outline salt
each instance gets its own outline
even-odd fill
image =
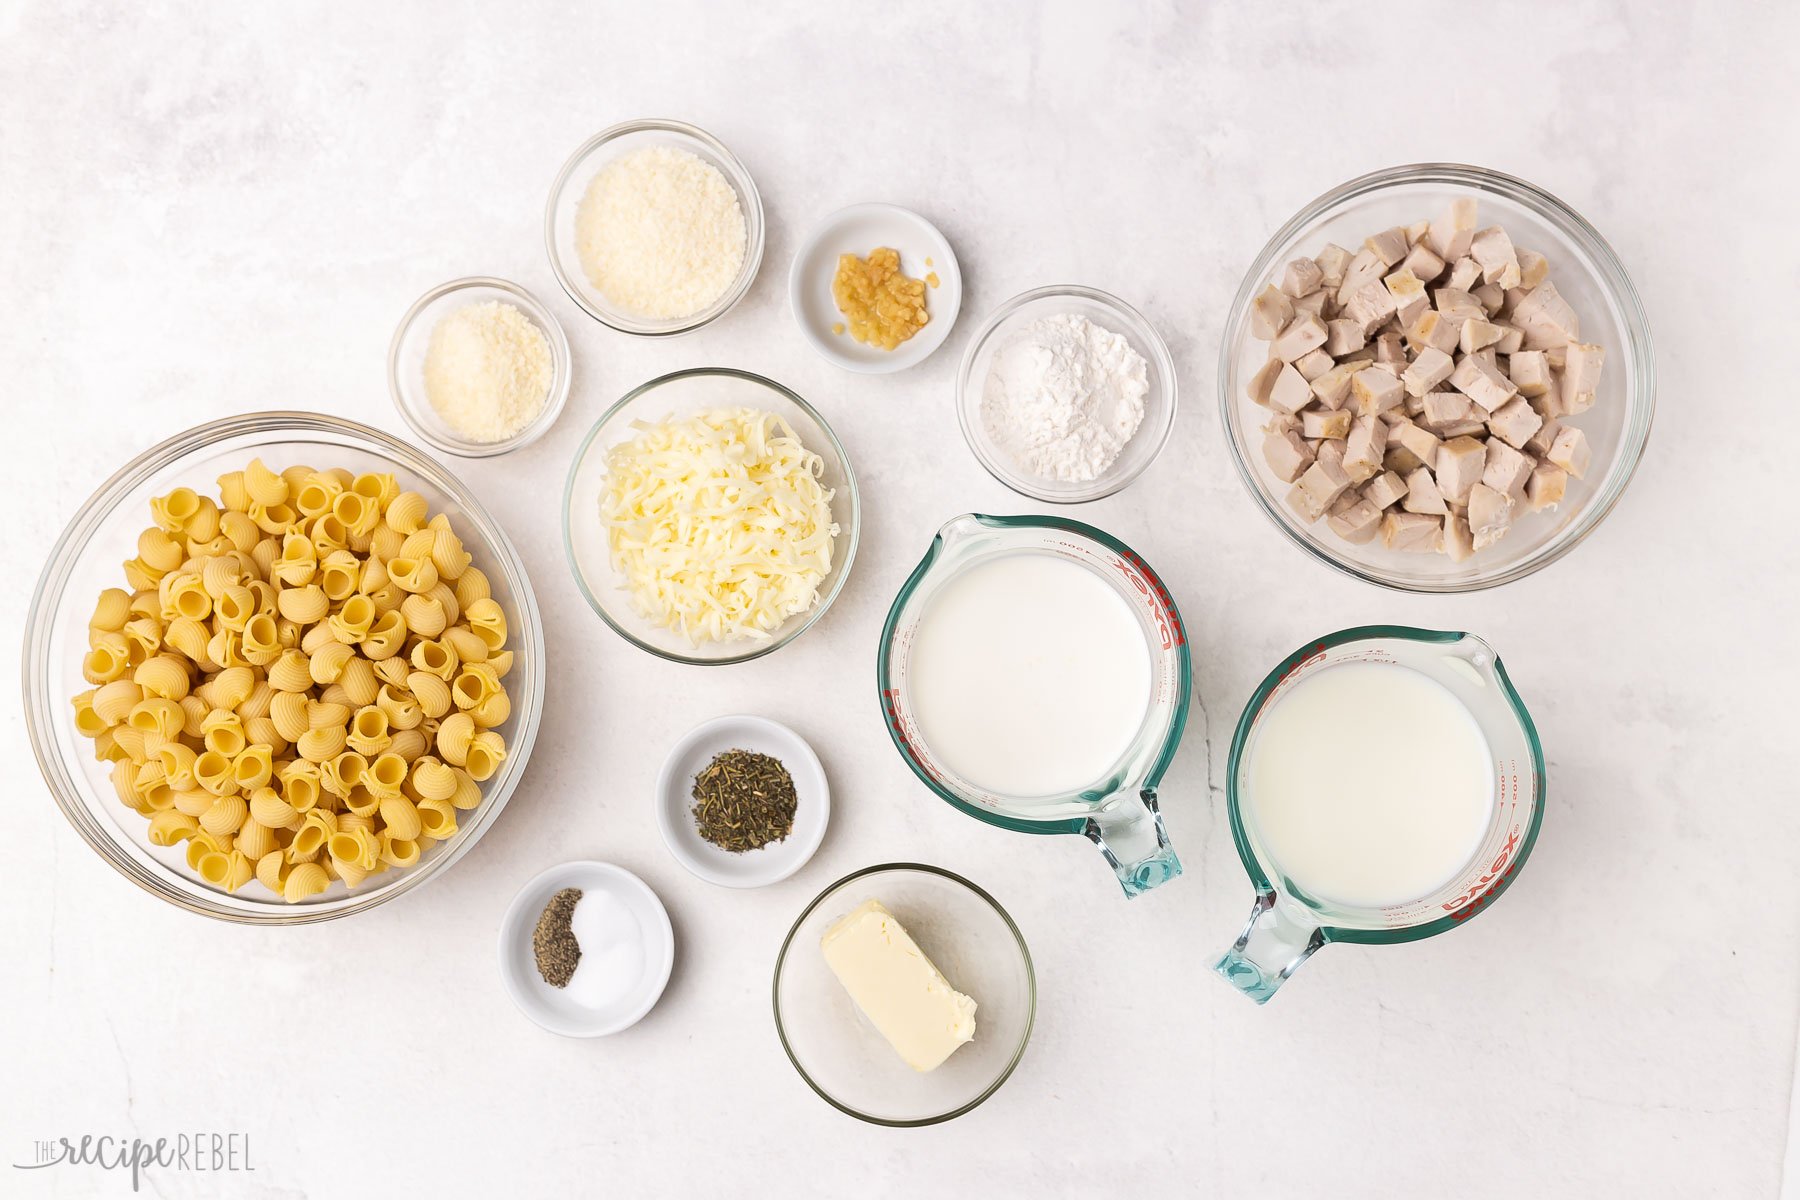
[[[617,898],[598,889],[585,891],[570,919],[570,928],[581,949],[580,961],[564,992],[576,1004],[593,1010],[617,1006],[639,987],[646,967],[645,934],[635,914]]]

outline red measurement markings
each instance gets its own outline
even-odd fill
[[[882,692],[885,713],[894,736],[909,760],[933,780],[940,783],[944,782],[940,773],[923,753],[911,734],[908,722],[900,706],[898,689],[889,689]]]
[[[1126,550],[1111,565],[1142,595],[1150,600],[1152,617],[1156,624],[1162,649],[1167,650],[1186,643],[1185,632],[1169,591],[1152,569],[1136,553]]]

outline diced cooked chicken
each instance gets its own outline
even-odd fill
[[[1397,444],[1412,452],[1423,463],[1434,463],[1438,449],[1442,443],[1434,434],[1411,421],[1403,421],[1389,429],[1389,445]]]
[[[1335,359],[1341,358],[1367,345],[1368,338],[1359,321],[1343,318],[1334,318],[1327,322],[1328,337],[1323,348]]]
[[[1477,224],[1478,206],[1473,198],[1462,197],[1453,200],[1442,215],[1431,222],[1425,241],[1431,250],[1447,262],[1453,263],[1469,253]]]
[[[1459,324],[1445,319],[1441,313],[1434,310],[1422,313],[1406,330],[1405,339],[1415,354],[1429,347],[1449,354],[1458,348]]]
[[[1486,448],[1484,443],[1468,436],[1459,436],[1445,442],[1438,452],[1434,473],[1445,500],[1465,504],[1471,491],[1479,481],[1485,468]]]
[[[1401,445],[1395,444],[1393,435],[1390,431],[1390,444],[1383,463],[1384,470],[1399,474],[1404,480],[1415,470],[1424,465],[1423,461],[1412,451]]]
[[[1354,422],[1347,440],[1342,467],[1353,483],[1361,483],[1371,478],[1381,470],[1387,444],[1387,426],[1374,415],[1361,416]]]
[[[1493,347],[1500,355],[1511,355],[1520,351],[1523,344],[1523,331],[1503,321],[1496,320],[1492,323],[1500,332],[1500,337]]]
[[[1392,267],[1396,263],[1402,260],[1408,252],[1409,246],[1406,229],[1402,227],[1395,227],[1365,239],[1364,247],[1383,263],[1384,268]]]
[[[1353,420],[1353,414],[1348,410],[1335,410],[1309,409],[1301,414],[1303,436],[1309,439],[1347,439]]]
[[[1313,394],[1310,384],[1292,364],[1285,364],[1277,375],[1269,395],[1269,406],[1285,412],[1297,413],[1313,401]]]
[[[1343,309],[1343,316],[1358,323],[1365,335],[1372,334],[1396,314],[1397,306],[1394,297],[1382,280],[1377,279],[1352,295]]]
[[[1547,460],[1558,466],[1577,479],[1584,478],[1591,461],[1591,451],[1584,433],[1578,427],[1564,426],[1557,434],[1546,454]]]
[[[1546,456],[1557,435],[1563,427],[1559,419],[1551,418],[1543,420],[1540,426],[1525,443],[1524,450],[1540,459]]]
[[[1303,257],[1292,260],[1287,264],[1280,287],[1283,292],[1294,298],[1304,297],[1323,285],[1323,270],[1315,260]]]
[[[1415,242],[1402,261],[1402,267],[1424,282],[1429,283],[1442,274],[1446,266],[1444,261],[1424,244]]]
[[[1250,379],[1246,389],[1248,398],[1256,404],[1266,407],[1270,405],[1270,393],[1278,376],[1285,365],[1278,359],[1272,359],[1264,363]]]
[[[1479,550],[1499,540],[1510,529],[1513,503],[1510,497],[1484,483],[1478,483],[1472,488],[1468,503],[1467,518],[1475,549]]]
[[[1298,434],[1290,430],[1279,433],[1272,432],[1265,435],[1263,446],[1265,460],[1274,474],[1284,482],[1293,483],[1314,461],[1314,454]]]
[[[1403,373],[1407,365],[1407,359],[1402,335],[1390,327],[1388,331],[1380,333],[1375,341],[1376,355],[1376,363],[1391,368],[1397,374]]]
[[[1387,509],[1406,495],[1407,487],[1405,480],[1397,473],[1385,470],[1368,482],[1362,490],[1361,495],[1364,500],[1378,509]]]
[[[1404,397],[1404,389],[1399,378],[1379,365],[1359,370],[1352,378],[1351,389],[1360,414],[1370,416],[1400,405]]]
[[[1382,540],[1388,548],[1401,551],[1427,553],[1437,550],[1442,524],[1438,518],[1410,512],[1395,512],[1390,510],[1383,515],[1381,525]]]
[[[1458,512],[1449,512],[1444,516],[1442,538],[1444,551],[1453,562],[1462,562],[1472,557],[1475,551],[1472,535],[1466,517]]]
[[[1478,232],[1471,241],[1470,256],[1482,266],[1482,280],[1505,289],[1519,286],[1521,282],[1521,269],[1517,254],[1508,235],[1501,226],[1492,226]]]
[[[1426,394],[1423,398],[1422,420],[1426,429],[1440,436],[1442,430],[1466,423],[1472,418],[1473,406],[1469,398],[1460,392],[1435,391]]]
[[[1530,439],[1543,424],[1543,420],[1531,406],[1526,398],[1516,396],[1490,414],[1486,424],[1497,442],[1503,443],[1517,450],[1522,450]]]
[[[1317,457],[1299,477],[1298,485],[1322,512],[1346,489],[1351,486],[1351,479],[1340,464],[1327,457]]]
[[[1383,282],[1394,300],[1395,310],[1394,315],[1402,327],[1410,325],[1421,314],[1431,308],[1424,281],[1407,268],[1403,267],[1385,276]]]
[[[1594,403],[1604,360],[1604,350],[1600,345],[1572,342],[1567,347],[1561,387],[1562,407],[1568,415],[1575,415],[1587,411]]]
[[[1455,368],[1454,360],[1445,352],[1426,346],[1406,369],[1402,379],[1404,386],[1409,395],[1423,397],[1450,377]]]
[[[1563,347],[1579,338],[1579,321],[1571,306],[1560,295],[1552,281],[1546,280],[1520,300],[1512,312],[1512,322],[1523,331],[1523,343],[1526,349],[1550,349]]]
[[[1335,364],[1335,360],[1324,348],[1320,347],[1308,352],[1295,361],[1293,365],[1309,383],[1331,369]]]
[[[1459,346],[1462,354],[1473,354],[1482,349],[1495,345],[1500,341],[1501,331],[1499,327],[1483,319],[1472,319],[1462,324],[1459,335]]]
[[[1333,317],[1336,311],[1331,293],[1322,287],[1292,301],[1296,315],[1302,312],[1310,312],[1324,320]]]
[[[1301,313],[1295,317],[1273,342],[1271,348],[1275,356],[1285,361],[1292,362],[1313,349],[1323,345],[1327,334],[1325,323],[1314,313]]]
[[[1536,464],[1536,459],[1495,438],[1487,443],[1486,461],[1481,482],[1490,488],[1505,495],[1514,496],[1521,494]]]
[[[1532,511],[1540,511],[1546,508],[1554,508],[1565,497],[1568,476],[1566,471],[1552,463],[1543,462],[1534,469],[1526,487],[1526,502]]]
[[[1482,284],[1469,291],[1481,305],[1487,316],[1491,318],[1498,316],[1505,305],[1505,292],[1496,284]]]
[[[1510,380],[1493,362],[1478,355],[1466,355],[1460,359],[1450,377],[1451,385],[1466,395],[1475,403],[1491,411],[1505,403],[1516,392]]]
[[[1351,381],[1356,373],[1363,368],[1362,364],[1341,362],[1335,367],[1310,383],[1312,393],[1326,407],[1336,409],[1344,406],[1350,398]]]
[[[1288,505],[1307,522],[1315,522],[1326,513],[1326,507],[1317,503],[1312,494],[1305,489],[1300,482],[1296,482],[1289,488],[1285,498]]]
[[[1269,285],[1251,302],[1251,334],[1260,340],[1273,341],[1293,319],[1294,310],[1291,297],[1273,285]]]
[[[1370,284],[1378,282],[1386,270],[1386,265],[1372,252],[1365,247],[1356,253],[1347,266],[1337,292],[1337,299],[1340,307],[1347,307],[1353,296]]]
[[[1526,289],[1534,289],[1543,283],[1548,275],[1549,268],[1548,259],[1534,251],[1520,248],[1516,252],[1521,274],[1520,283],[1514,286]]]
[[[1481,277],[1481,266],[1471,257],[1464,256],[1449,265],[1449,274],[1444,280],[1442,286],[1459,291],[1468,291],[1479,284]]]
[[[1458,324],[1467,320],[1486,318],[1486,311],[1479,300],[1467,291],[1447,287],[1435,289],[1431,295],[1436,308],[1445,318]]]
[[[1447,510],[1445,498],[1432,470],[1426,466],[1419,466],[1405,476],[1407,491],[1401,502],[1403,508],[1410,512],[1427,515],[1443,515]]]
[[[1550,390],[1551,377],[1546,355],[1541,351],[1521,351],[1512,354],[1508,361],[1509,377],[1519,393],[1527,397],[1537,397],[1546,394]]]
[[[1352,544],[1364,544],[1373,540],[1379,529],[1382,514],[1380,508],[1366,499],[1358,498],[1355,502],[1328,516],[1328,525],[1340,538]]]
[[[1350,252],[1335,244],[1327,244],[1314,261],[1321,271],[1321,285],[1334,291],[1343,282],[1346,270],[1351,258]]]

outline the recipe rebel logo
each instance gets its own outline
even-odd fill
[[[132,1191],[138,1191],[146,1173],[155,1170],[197,1173],[239,1173],[256,1171],[251,1155],[249,1135],[241,1133],[183,1133],[150,1141],[135,1136],[129,1138],[87,1134],[76,1141],[66,1137],[33,1141],[28,1161],[12,1163],[15,1170],[35,1170],[57,1167],[85,1167],[106,1171],[130,1172]]]

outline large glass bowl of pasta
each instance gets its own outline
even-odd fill
[[[23,695],[32,746],[52,795],[81,836],[134,884],[191,912],[243,923],[303,924],[358,913],[419,886],[463,856],[496,820],[517,784],[536,736],[543,693],[543,630],[531,587],[514,547],[470,493],[440,466],[391,436],[355,423],[309,412],[269,412],[222,419],[184,432],[142,454],[102,484],[60,537],[38,583],[27,624]]]
[[[848,455],[822,415],[795,392],[772,380],[732,368],[695,368],[656,378],[632,390],[597,420],[577,451],[564,488],[564,543],[576,584],[597,614],[628,642],[661,658],[690,664],[725,665],[765,656],[794,640],[823,616],[847,580],[860,534],[860,499]]]

